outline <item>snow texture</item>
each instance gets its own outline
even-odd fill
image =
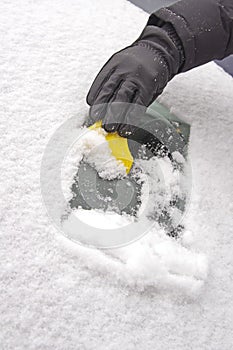
[[[88,0],[43,0],[39,1],[23,0],[16,1],[2,0],[0,4],[0,110],[1,116],[0,133],[1,164],[0,185],[0,263],[0,349],[120,349],[195,349],[232,350],[233,315],[232,286],[233,260],[232,256],[233,242],[233,163],[231,151],[233,147],[233,79],[212,63],[176,77],[167,87],[160,99],[172,112],[192,124],[191,137],[189,150],[193,173],[192,194],[189,210],[186,216],[186,229],[183,239],[177,242],[159,233],[151,240],[150,235],[132,245],[113,252],[95,250],[76,245],[62,238],[48,217],[42,202],[40,190],[40,165],[46,145],[58,127],[70,117],[77,117],[76,129],[81,125],[88,110],[85,100],[86,93],[97,71],[113,52],[131,43],[139,34],[147,18],[146,14],[126,1]],[[209,274],[207,268],[206,256],[209,260]]]

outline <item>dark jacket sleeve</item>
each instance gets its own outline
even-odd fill
[[[208,62],[214,59],[221,59],[233,53],[233,0],[182,0],[170,6],[159,10],[151,15],[148,22],[149,25],[153,25],[162,26],[166,23],[171,23],[181,41],[184,50],[185,62],[181,68],[180,73]]]

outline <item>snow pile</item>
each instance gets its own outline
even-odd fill
[[[192,179],[185,178],[185,166],[184,169],[184,174],[179,168],[175,168],[168,157],[153,157],[150,159],[141,159],[136,161],[136,165],[143,169],[142,180],[147,176],[147,181],[144,181],[142,188],[142,203],[145,204],[148,190],[149,190],[149,203],[147,203],[147,216],[155,219],[156,215],[161,215],[164,210],[169,211],[174,210],[171,207],[170,203],[178,198],[181,199],[185,199],[186,195],[189,195],[188,191],[185,191],[185,182]],[[184,160],[181,154],[180,155],[180,165]]]
[[[124,166],[122,162],[117,160],[112,154],[107,141],[105,138],[106,132],[101,128],[96,131],[94,130],[87,132],[87,134],[80,138],[80,142],[78,142],[77,147],[77,151],[81,152],[84,159],[87,163],[91,165],[97,170],[98,174],[101,178],[104,178],[109,180],[125,176],[126,172]]]
[[[89,164],[96,169],[100,177],[109,180],[124,177],[126,174],[125,168],[122,162],[117,160],[112,154],[107,141],[105,138],[106,132],[102,128],[97,130],[88,130],[87,128],[83,128],[81,133],[78,138],[69,148],[63,161],[61,171],[61,175],[62,187],[65,197],[68,200],[72,198],[71,187],[74,178],[78,170],[79,165],[82,160]]]

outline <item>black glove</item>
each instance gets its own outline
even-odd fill
[[[182,46],[180,41],[171,24],[166,24],[161,27],[153,26],[146,26],[139,38],[131,45],[113,55],[101,70],[95,79],[91,87],[87,97],[87,103],[91,106],[90,113],[90,118],[92,122],[102,119],[102,125],[106,131],[111,132],[117,131],[121,136],[125,136],[129,131],[130,117],[130,104],[138,104],[147,107],[161,94],[168,81],[178,72],[184,61]]]

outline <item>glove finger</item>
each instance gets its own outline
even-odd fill
[[[131,106],[127,112],[125,116],[124,122],[119,126],[118,131],[119,135],[123,137],[128,137],[128,138],[132,135],[137,135],[136,138],[138,138],[138,134],[140,139],[144,139],[145,135],[145,133],[142,129],[141,127],[143,123],[144,116],[146,112],[147,107],[158,97],[158,92],[154,90],[154,93],[150,95],[147,91],[142,91],[144,90],[140,89],[140,93],[137,94]]]
[[[141,97],[136,95],[134,101],[130,106],[126,114],[124,119],[118,129],[118,131],[119,135],[123,137],[130,138],[135,134],[137,133],[137,134],[143,123],[145,113],[147,108],[144,104],[141,98]]]
[[[119,84],[118,88],[113,95],[108,105],[103,123],[104,129],[108,132],[114,132],[118,130],[120,126],[124,119],[128,109],[133,102],[138,92],[137,85],[133,82],[129,81],[125,81],[121,83],[123,84]]]
[[[90,126],[99,121],[103,119],[103,115],[107,114],[106,113],[106,108],[107,108],[106,104],[96,104],[92,106],[91,106],[89,110],[89,113],[88,118],[86,124],[86,126]]]
[[[108,65],[106,64],[101,70],[96,77],[94,81],[91,86],[86,98],[88,105],[92,106],[95,102],[97,98],[103,87],[106,83],[111,78],[115,71],[115,68],[109,69]]]
[[[120,76],[115,74],[115,75],[111,76],[104,86],[102,88],[95,100],[94,104],[90,107],[89,114],[89,118],[88,118],[91,124],[90,125],[96,122],[96,121],[103,120],[106,114],[107,104],[114,94],[115,90],[117,89],[120,84],[122,84]]]
[[[110,102],[113,98],[113,97],[117,92],[124,82],[124,81],[121,75],[117,74],[113,74],[108,80],[102,87],[98,93],[98,94],[96,97],[94,104],[105,104]]]

